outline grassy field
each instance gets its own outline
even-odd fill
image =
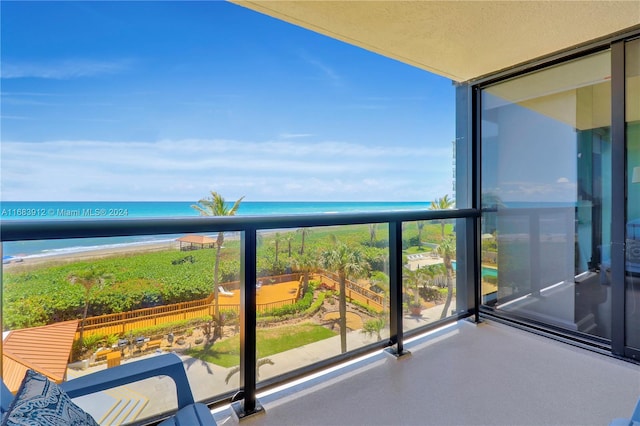
[[[257,328],[257,343],[258,357],[262,358],[335,336],[336,333],[320,325],[309,322],[299,324],[268,328]],[[240,344],[239,335],[232,337],[209,346],[194,348],[187,351],[187,355],[224,367],[232,367],[239,364]]]

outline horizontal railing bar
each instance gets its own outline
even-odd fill
[[[479,209],[458,209],[456,210],[427,210],[392,212],[371,212],[299,215],[230,216],[222,217],[145,218],[127,219],[21,220],[2,221],[0,225],[0,242],[18,241],[75,238],[84,238],[175,234],[205,232],[218,232],[243,231],[250,228],[262,230],[323,226],[349,225],[398,221],[434,220],[479,217]]]
[[[523,208],[501,207],[502,208],[490,207],[485,207],[481,209],[483,214],[492,213],[496,213],[503,216],[516,215],[538,215],[542,213],[546,214],[553,213],[562,213],[566,212],[570,209],[574,209],[579,206],[571,206],[551,206],[547,207],[543,206]]]

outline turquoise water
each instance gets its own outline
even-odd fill
[[[198,216],[198,212],[192,208],[193,202],[1,202],[1,220],[62,219],[131,218],[146,218],[189,217]],[[429,208],[430,202],[259,202],[243,201],[237,213],[239,215],[305,214],[316,213],[363,212],[370,211],[403,211]]]
[[[21,220],[71,220],[133,218],[163,218],[198,217],[198,212],[191,207],[194,202],[1,202],[0,207],[2,221]],[[286,215],[319,213],[328,214],[346,212],[388,211],[405,211],[429,208],[430,202],[260,202],[242,201],[237,215]],[[152,243],[173,241],[178,235],[165,235],[161,236],[148,236],[30,241],[3,243],[3,256],[16,256],[26,258],[47,256],[114,247],[142,245]]]

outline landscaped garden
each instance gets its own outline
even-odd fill
[[[354,225],[338,227],[308,228],[278,232],[263,232],[258,235],[258,279],[294,272],[302,276],[298,301],[258,313],[258,338],[259,356],[263,357],[340,334],[342,351],[346,351],[347,311],[359,318],[358,325],[366,334],[379,336],[387,321],[389,281],[386,268],[388,264],[388,228],[380,225]],[[45,264],[15,266],[4,271],[4,325],[6,329],[25,328],[78,318],[82,327],[85,318],[210,298],[213,290],[237,281],[240,275],[239,240],[228,237],[219,253],[218,286],[214,286],[214,266],[218,248],[209,248],[184,252],[175,248],[152,252],[138,251],[81,261],[55,260]],[[238,364],[238,311],[224,311],[224,299],[218,299],[221,312],[179,323],[171,322],[151,328],[135,329],[120,335],[89,335],[76,345],[75,354],[79,357],[88,356],[99,348],[111,345],[123,339],[131,340],[141,336],[162,341],[163,348],[185,349],[189,355],[226,367]],[[405,273],[404,281],[407,313],[412,305],[424,307],[450,302],[453,292],[445,263]],[[436,254],[438,246],[446,245],[443,236],[452,234],[452,225],[436,222],[406,223],[403,234],[404,255]],[[345,282],[350,280],[385,301],[381,309],[374,309],[361,301],[340,296]],[[333,288],[327,288],[310,279],[318,270],[333,274]],[[324,313],[335,311],[338,320],[330,320]],[[169,342],[166,337],[171,333],[182,340]],[[446,255],[455,256],[454,246]]]

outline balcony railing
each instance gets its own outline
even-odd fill
[[[155,219],[20,221],[7,221],[2,223],[0,239],[3,243],[20,241],[174,234],[229,232],[239,232],[240,273],[239,354],[239,378],[238,391],[230,390],[204,397],[204,402],[214,405],[221,402],[240,401],[235,406],[240,417],[254,413],[261,409],[256,397],[256,392],[369,351],[385,348],[400,357],[404,352],[404,337],[471,315],[478,315],[479,295],[478,221],[479,211],[471,209],[438,211],[382,212],[281,216],[246,216]],[[388,257],[385,261],[389,277],[387,329],[381,334],[389,337],[295,368],[258,382],[258,354],[256,301],[258,276],[257,269],[258,233],[268,231],[364,224],[385,224],[388,228]],[[436,318],[428,322],[419,322],[406,315],[406,302],[403,310],[403,278],[407,274],[403,264],[403,224],[418,221],[430,221],[437,224],[445,221],[454,222],[456,248],[455,253],[456,291],[455,310],[442,319]],[[405,322],[408,317],[412,324]]]

